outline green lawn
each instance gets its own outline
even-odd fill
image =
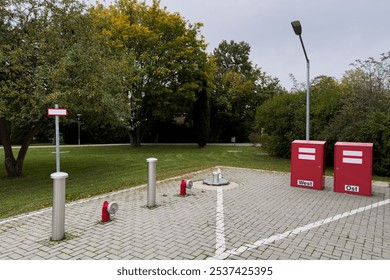
[[[136,186],[147,182],[147,158],[154,157],[158,159],[157,166],[157,181],[166,178],[218,165],[289,171],[289,161],[285,159],[280,159],[261,154],[262,152],[259,148],[249,147],[207,146],[204,150],[194,146],[143,146],[139,148],[133,148],[129,146],[97,147],[61,147],[61,170],[69,174],[66,187],[66,201],[71,201],[92,196],[99,194]],[[49,175],[55,171],[55,147],[51,148],[30,148],[26,157],[24,167],[24,177],[17,179],[7,179],[3,163],[0,166],[0,218],[7,217],[50,206],[52,202],[52,181]],[[0,154],[0,160],[3,161],[4,155],[1,149]]]
[[[195,145],[189,146],[143,146],[139,148],[133,148],[129,146],[95,147],[61,147],[61,170],[69,174],[67,181],[66,196],[67,202],[96,195],[139,185],[147,183],[147,158],[154,157],[158,159],[157,166],[157,180],[163,179],[194,171],[216,166],[229,166],[271,170],[289,172],[290,168],[290,159],[282,159],[267,155],[260,149],[255,147],[225,146],[208,146],[201,150]],[[49,175],[55,171],[55,146],[51,148],[30,148],[26,157],[24,167],[24,177],[17,179],[7,179],[3,163],[0,166],[0,218],[7,217],[50,206],[52,202],[52,181]],[[0,154],[0,160],[3,161],[4,155],[1,149]],[[326,173],[330,174],[331,170]]]

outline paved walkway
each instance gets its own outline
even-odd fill
[[[289,187],[289,173],[280,173],[245,169],[221,168],[223,177],[237,184],[226,187],[203,188],[201,181],[212,174],[209,170],[157,183],[157,207],[149,210],[146,206],[146,191],[144,186],[73,203],[66,205],[66,239],[58,242],[50,241],[51,229],[51,208],[0,221],[0,259],[181,259],[365,259],[390,259],[390,188],[374,184],[372,197],[367,197],[337,193],[333,193],[333,178],[327,177],[325,190],[321,191]],[[102,205],[105,200],[118,202],[119,210],[112,222],[104,224],[100,223]],[[193,179],[195,187],[184,197],[178,196],[181,179]]]

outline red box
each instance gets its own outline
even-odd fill
[[[291,165],[291,176],[290,185],[293,187],[298,187],[309,188],[319,190],[323,190],[325,185],[325,179],[324,175],[325,167],[325,141],[314,141],[296,140],[292,142]]]
[[[334,191],[337,192],[367,196],[371,196],[372,192],[372,169],[373,147],[373,143],[336,142],[335,146],[334,169]]]

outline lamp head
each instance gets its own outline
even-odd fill
[[[294,21],[292,22],[291,23],[291,24],[296,35],[300,36],[302,33],[302,27],[300,23],[300,21]]]

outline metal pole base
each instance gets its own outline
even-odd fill
[[[147,194],[147,207],[152,207],[156,206],[156,165],[157,159],[155,158],[149,158],[147,159],[148,165],[148,175]]]
[[[50,174],[51,179],[53,179],[53,195],[52,218],[52,235],[51,240],[56,241],[64,239],[65,235],[65,196],[66,182],[66,178],[68,178],[68,174],[64,172],[58,172]]]

